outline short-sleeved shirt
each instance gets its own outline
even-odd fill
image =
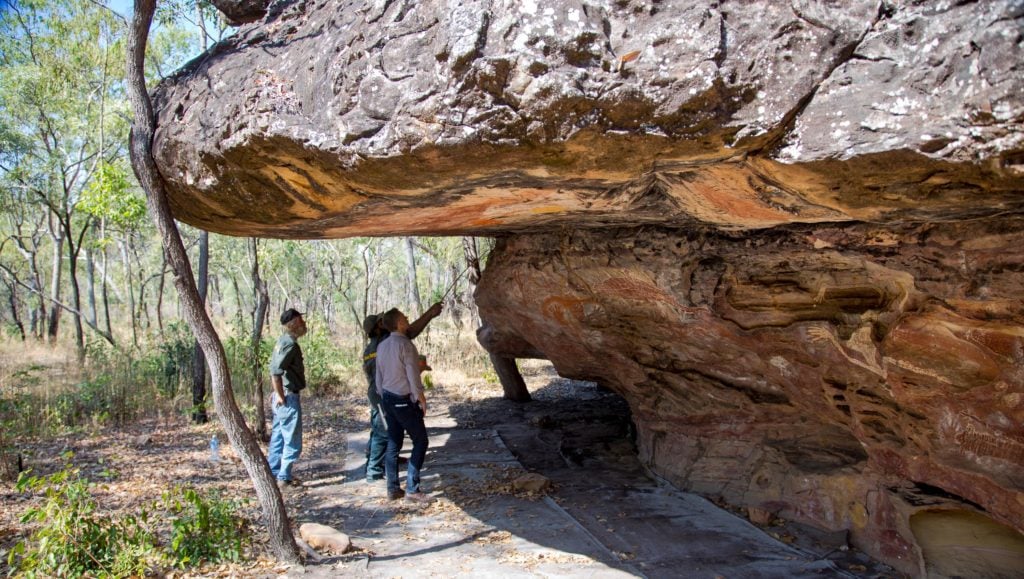
[[[294,337],[286,333],[279,338],[274,348],[270,362],[270,371],[273,376],[281,376],[283,385],[289,391],[297,393],[306,387],[306,382],[304,370],[303,355],[299,345]]]

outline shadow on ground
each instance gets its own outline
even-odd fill
[[[424,471],[424,486],[436,499],[428,505],[386,500],[384,483],[366,483],[362,472],[367,432],[349,433],[346,447],[311,457],[303,467],[308,483],[305,489],[288,500],[298,522],[328,524],[351,535],[355,551],[309,564],[302,572],[305,577],[349,576],[388,577],[454,576],[459,575],[515,577],[551,576],[568,577],[898,577],[896,572],[845,546],[845,536],[821,533],[789,523],[764,530],[701,497],[679,491],[650,477],[636,458],[629,408],[623,399],[591,383],[571,381],[557,377],[552,370],[542,370],[529,377],[535,401],[521,405],[498,398],[462,402],[434,403],[427,421],[431,442]],[[515,479],[528,472],[545,476],[552,486],[540,493],[516,488]],[[434,394],[431,400],[444,400],[444,392]]]

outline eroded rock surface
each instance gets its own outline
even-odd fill
[[[480,341],[497,357],[548,356],[565,376],[596,380],[626,396],[638,420],[642,456],[653,472],[681,486],[754,509],[850,531],[857,545],[906,571],[920,572],[928,565],[911,521],[942,520],[921,513],[946,510],[976,514],[1024,531],[1024,232],[1024,2],[794,1],[506,1],[310,0],[269,4],[265,16],[161,84],[154,150],[177,218],[208,230],[230,234],[299,238],[410,234],[502,236],[476,296],[487,322]],[[246,20],[259,14],[263,2],[230,2]]]
[[[563,226],[709,223],[725,229],[763,228],[790,223],[916,218],[949,219],[968,210],[981,214],[1020,208],[1020,169],[1024,169],[1022,3],[1014,1],[971,3],[733,1],[591,2],[310,0],[272,3],[263,22],[245,27],[160,86],[154,152],[171,191],[177,218],[218,233],[310,238],[376,234],[497,234]]]
[[[476,295],[482,316],[493,326],[491,347],[510,357],[540,350],[564,376],[598,381],[623,394],[630,402],[638,428],[641,457],[654,472],[683,488],[832,529],[850,529],[855,544],[907,571],[920,572],[921,558],[908,518],[919,510],[974,509],[1018,530],[1024,526],[1024,306],[1020,299],[1024,216],[953,223],[796,227],[727,235],[706,227],[680,231],[652,228],[519,236],[503,241],[493,253]]]

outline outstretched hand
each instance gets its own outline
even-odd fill
[[[442,302],[437,302],[430,307],[425,313],[432,317],[436,317],[442,313],[443,307]]]

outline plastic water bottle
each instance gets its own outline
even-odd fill
[[[217,463],[220,459],[219,454],[219,441],[216,433],[212,438],[210,442],[210,458],[211,462]]]

